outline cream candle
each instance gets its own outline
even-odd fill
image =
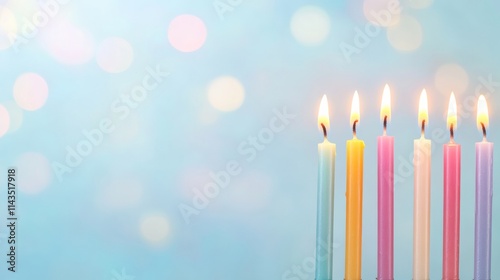
[[[428,123],[428,107],[426,90],[424,89],[421,94],[419,104],[418,123],[421,129],[421,138],[414,140],[414,156],[413,160],[414,168],[414,207],[413,250],[413,280],[429,280],[430,229],[430,194],[431,154],[431,141],[425,138],[425,127]]]

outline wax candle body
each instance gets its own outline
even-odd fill
[[[333,272],[333,221],[334,199],[334,175],[336,150],[336,146],[325,139],[324,142],[318,145],[319,157],[317,206],[316,251],[316,280],[331,280]]]
[[[414,157],[413,161],[414,167],[414,226],[413,249],[413,280],[429,280],[429,264],[430,242],[430,188],[431,156],[431,141],[422,137],[414,141]]]
[[[380,136],[378,139],[378,221],[378,252],[377,265],[378,263],[377,276],[377,280],[393,280],[393,250],[394,243],[393,239],[394,233],[394,214],[393,210],[394,206],[394,137],[390,136]]]
[[[474,280],[491,280],[491,245],[492,223],[492,207],[493,185],[493,143],[484,141],[476,144],[476,189],[475,222],[474,273]]]
[[[443,271],[442,280],[459,280],[459,259],[460,213],[460,191],[461,159],[461,149],[460,145],[454,143],[444,144],[444,204],[443,239]]]
[[[346,241],[345,264],[345,280],[361,280],[361,274],[362,230],[362,213],[363,191],[363,164],[364,142],[357,139],[347,141],[347,160],[346,165],[347,169],[346,184]]]

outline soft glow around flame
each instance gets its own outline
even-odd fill
[[[449,129],[452,125],[453,126],[453,130],[456,130],[457,126],[457,108],[455,96],[453,92],[452,92],[450,97],[448,111],[447,124]]]
[[[420,96],[419,106],[418,123],[420,127],[422,124],[424,121],[426,126],[428,123],[428,103],[427,94],[425,89],[424,88]]]
[[[485,97],[482,95],[480,95],[477,105],[477,126],[479,130],[483,130],[481,125],[482,123],[486,129],[489,125],[489,120],[488,109]]]
[[[320,131],[324,132],[323,131],[322,124],[324,125],[326,130],[329,130],[330,125],[329,120],[329,114],[328,103],[326,95],[323,95],[320,105],[320,106],[318,114],[318,124]]]
[[[360,117],[359,100],[359,96],[357,91],[355,91],[352,101],[351,111],[350,122],[351,126],[353,125],[355,121],[358,121],[359,123]]]
[[[389,121],[391,117],[391,104],[390,89],[388,85],[386,84],[384,88],[381,106],[380,115],[381,120],[383,121],[385,117],[387,117],[387,121]]]

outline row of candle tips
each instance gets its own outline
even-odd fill
[[[489,124],[488,108],[484,95],[480,95],[477,104],[477,128],[482,131],[484,140],[486,139],[486,129]],[[384,126],[384,135],[386,134],[387,122],[390,121],[391,115],[391,105],[390,89],[387,83],[384,88],[381,106],[380,115],[381,120]],[[330,127],[328,104],[326,95],[324,95],[321,101],[318,116],[318,124],[320,129],[323,133],[325,138],[327,137],[327,132]],[[447,126],[450,130],[450,137],[453,142],[454,131],[457,126],[457,107],[454,93],[452,91],[450,98],[448,107]],[[428,107],[427,94],[425,89],[423,89],[420,98],[419,105],[418,122],[421,127],[422,136],[425,130],[425,125],[428,124]],[[359,97],[358,92],[355,90],[352,102],[350,120],[353,130],[353,135],[356,139],[356,127],[360,120]]]

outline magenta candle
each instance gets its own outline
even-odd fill
[[[492,226],[492,207],[493,185],[493,143],[486,141],[486,129],[488,125],[488,112],[485,98],[481,95],[478,101],[477,123],[478,127],[483,133],[483,141],[476,144],[476,184],[475,219],[474,259],[474,280],[491,280],[491,248]]]
[[[461,149],[460,145],[454,142],[454,130],[457,126],[456,103],[454,95],[452,92],[449,105],[448,116],[448,126],[450,129],[450,142],[444,145],[444,187],[443,232],[443,269],[442,280],[459,280],[459,258],[460,224],[460,188],[461,166]]]
[[[384,126],[384,135],[378,137],[378,227],[378,238],[377,277],[378,280],[393,280],[393,230],[394,218],[393,220],[394,190],[394,137],[386,135],[387,122],[390,118],[390,91],[387,84],[384,89],[381,110],[381,116]]]

